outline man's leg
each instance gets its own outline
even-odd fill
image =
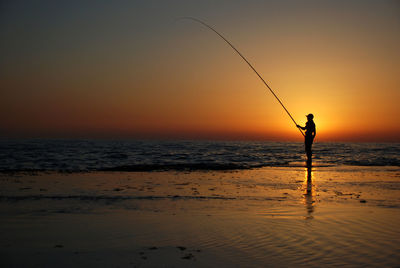
[[[305,146],[306,150],[307,162],[307,167],[311,167],[312,165],[312,141],[308,140],[306,140]]]
[[[307,166],[310,167],[312,166],[312,155],[311,148],[307,153]]]

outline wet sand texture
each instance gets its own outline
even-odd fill
[[[241,266],[245,267],[286,266],[400,266],[400,172],[398,168],[348,167],[318,167],[311,172],[312,181],[307,181],[307,171],[302,168],[279,168],[275,167],[240,171],[144,172],[101,172],[62,174],[58,173],[16,174],[3,174],[0,178],[0,210],[2,217],[0,224],[1,241],[0,254],[4,267],[179,267]]]

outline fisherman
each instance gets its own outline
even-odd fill
[[[316,134],[316,129],[315,124],[313,120],[314,117],[313,114],[309,114],[305,117],[307,117],[307,121],[305,127],[301,127],[300,125],[295,125],[299,128],[306,131],[305,134],[305,150],[307,157],[307,167],[311,167],[312,163],[312,144]]]

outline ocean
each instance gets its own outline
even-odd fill
[[[89,140],[31,139],[29,140],[0,140],[0,172],[37,171],[68,172],[113,171],[146,171],[169,170],[223,170],[246,169],[272,166],[289,167],[298,167],[304,165],[305,158],[303,142],[267,142],[221,141],[150,141],[128,140]],[[323,166],[400,166],[400,143],[334,143],[316,142],[313,146],[313,166]]]

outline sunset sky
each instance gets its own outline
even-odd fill
[[[314,113],[317,127],[317,141],[400,141],[400,1],[294,1],[190,1],[61,1],[2,1],[0,7],[0,137],[48,138],[143,138],[264,140],[301,141],[302,137],[286,113],[253,72],[234,51],[215,34],[201,25],[192,21],[175,21],[178,17],[189,16],[201,19],[214,26],[242,52],[269,84],[299,124],[304,125],[307,113]]]

